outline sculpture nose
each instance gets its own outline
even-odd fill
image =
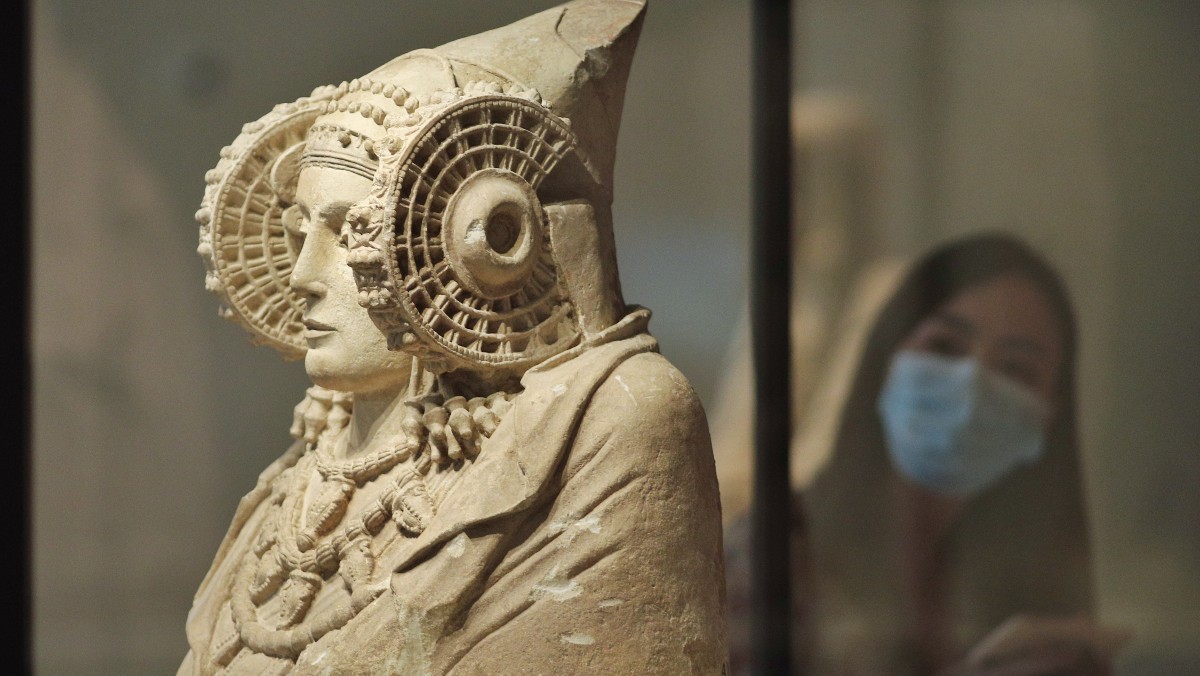
[[[319,297],[324,294],[325,286],[320,280],[319,273],[320,265],[316,259],[312,238],[306,237],[289,276],[289,287],[303,297]]]

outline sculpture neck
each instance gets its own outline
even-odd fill
[[[402,426],[405,415],[404,402],[424,397],[436,388],[436,378],[420,366],[418,360],[413,358],[412,374],[406,387],[400,389],[377,392],[356,392],[350,420],[346,431],[334,449],[334,457],[345,458],[372,453],[387,445],[395,445],[406,436]]]
[[[356,394],[352,413],[347,429],[335,451],[335,457],[347,458],[364,453],[369,453],[395,438],[401,431],[400,425],[403,411],[403,401],[408,398],[408,392],[404,390],[390,395],[378,395]]]

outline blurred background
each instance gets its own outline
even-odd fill
[[[204,291],[194,220],[206,172],[244,124],[322,84],[352,79],[402,53],[496,27],[553,5],[553,1],[233,2],[36,0],[33,5],[34,662],[39,673],[171,673],[186,650],[183,627],[188,607],[241,495],[287,444],[292,409],[308,386],[302,367],[247,344],[239,327],[216,318],[216,300]],[[1200,17],[1189,1],[804,0],[795,7],[797,111],[814,125],[853,126],[860,166],[848,211],[850,249],[832,243],[828,260],[915,254],[948,237],[981,229],[1004,229],[1024,237],[1058,266],[1070,286],[1081,321],[1080,421],[1101,620],[1137,632],[1118,662],[1119,674],[1200,673],[1200,113]],[[650,330],[712,408],[747,300],[749,219],[749,4],[730,0],[652,1],[627,92],[616,170],[616,236],[625,298],[655,310]],[[809,163],[798,178],[819,186],[824,171],[835,186],[809,194],[837,194],[840,169]]]

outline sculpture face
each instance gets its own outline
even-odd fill
[[[411,356],[403,352],[388,350],[385,336],[358,302],[358,289],[347,261],[348,252],[342,241],[341,232],[347,209],[367,195],[371,181],[354,173],[323,167],[307,167],[300,173],[296,197],[303,243],[290,279],[291,288],[305,300],[303,319],[308,350],[305,356],[306,371],[315,384],[335,390],[366,394],[397,392],[406,385],[410,372]]]

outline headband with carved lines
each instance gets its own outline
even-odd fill
[[[413,115],[421,105],[421,99],[402,87],[363,78],[344,83],[334,89],[331,99],[321,108],[322,115],[341,112],[356,113],[370,120],[386,130],[415,125],[421,118]],[[378,167],[378,152],[375,146],[377,140],[365,134],[324,121],[311,127],[299,167],[319,166],[350,171],[373,180]],[[345,100],[345,95],[358,93],[374,95],[367,99]]]

